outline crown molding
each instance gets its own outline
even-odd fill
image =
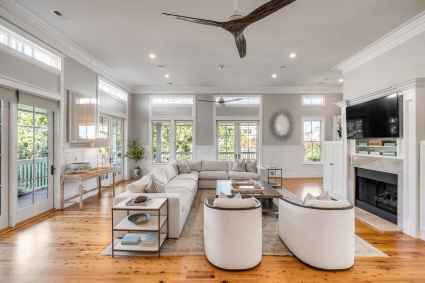
[[[398,93],[412,89],[421,88],[425,88],[425,78],[418,78],[410,80],[401,83],[395,84],[387,88],[379,90],[371,91],[365,95],[359,96],[361,97],[352,98],[348,97],[346,100],[347,104],[350,105],[361,103],[367,101],[378,98],[396,93]]]
[[[252,94],[319,94],[341,94],[343,91],[341,86],[294,86],[272,87],[261,87],[239,88],[224,88],[208,86],[138,86],[133,89],[133,93],[138,94]]]
[[[129,92],[131,91],[131,86],[125,84],[119,81],[115,76],[112,68],[108,66],[96,58],[73,41],[60,31],[50,25],[44,20],[14,0],[8,0],[4,1],[0,1],[0,17],[4,19],[22,31],[28,34],[34,39],[43,45],[47,45],[49,48],[54,49],[56,53],[59,53],[63,56],[68,56],[74,59],[83,65],[89,68]]]
[[[351,57],[339,64],[337,68],[343,72],[344,74],[353,70],[364,64],[385,53],[399,46],[418,35],[425,32],[425,11],[424,11],[410,19],[398,27],[366,47]]]

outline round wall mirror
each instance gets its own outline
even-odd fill
[[[288,137],[291,129],[290,121],[289,116],[282,112],[277,112],[274,116],[271,121],[271,126],[273,135],[280,139]]]

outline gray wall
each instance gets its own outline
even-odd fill
[[[263,114],[262,137],[262,142],[263,146],[290,145],[301,145],[302,141],[302,116],[325,117],[325,140],[332,140],[332,118],[336,115],[340,115],[340,109],[335,103],[342,101],[342,94],[329,94],[325,95],[325,106],[302,106],[301,101],[301,95],[297,94],[289,94],[279,95],[272,94],[268,95],[263,95]],[[273,136],[270,125],[272,117],[277,111],[283,111],[287,113],[290,118],[292,130],[291,135],[285,140],[280,140]]]
[[[58,93],[60,92],[60,77],[59,73],[54,73],[54,71],[49,71],[42,67],[36,64],[30,63],[26,60],[18,56],[14,56],[7,52],[0,50],[0,72],[7,77],[53,92]]]

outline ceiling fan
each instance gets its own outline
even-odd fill
[[[199,99],[196,101],[201,102],[215,103],[219,105],[225,105],[226,103],[230,103],[243,100],[245,98],[234,98],[226,100],[225,100],[223,96],[222,96],[217,99],[212,100],[206,99]]]
[[[236,44],[239,54],[240,58],[246,57],[246,40],[243,33],[246,28],[250,25],[262,19],[275,12],[296,1],[297,0],[272,0],[259,7],[247,15],[246,16],[242,16],[238,8],[238,2],[239,1],[235,0],[235,9],[233,14],[228,21],[217,21],[174,14],[168,13],[162,13],[163,15],[175,17],[177,19],[199,24],[214,26],[222,28],[229,32],[234,36]]]

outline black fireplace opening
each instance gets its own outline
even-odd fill
[[[393,223],[397,224],[397,209],[398,195],[397,197],[398,176],[394,174],[360,168],[356,168],[356,183],[355,202],[356,206],[383,218]]]

